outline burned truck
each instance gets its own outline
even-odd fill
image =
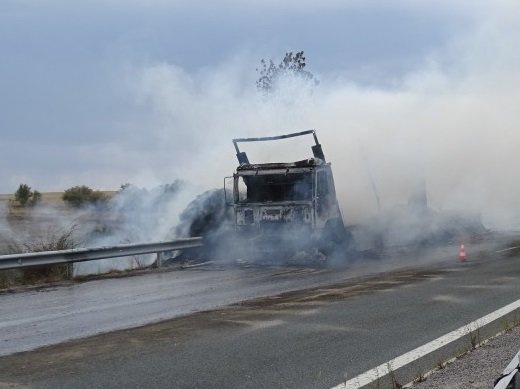
[[[336,196],[331,164],[326,159],[314,129],[280,136],[232,139],[239,165],[233,175],[224,179],[224,189],[226,204],[233,209],[233,222],[237,244],[234,248],[241,247],[245,257],[257,260],[274,259],[274,256],[288,258],[304,256],[309,259],[322,261],[334,255],[344,256],[349,249],[351,238],[345,227]],[[312,135],[315,143],[311,148],[313,157],[300,161],[285,163],[251,163],[246,153],[239,149],[239,143],[274,141],[301,136]]]

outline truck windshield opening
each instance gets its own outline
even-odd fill
[[[313,174],[304,174],[291,173],[287,174],[268,175],[248,176],[238,176],[239,202],[243,203],[260,202],[308,201],[311,201],[313,192]]]

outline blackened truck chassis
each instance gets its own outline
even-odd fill
[[[337,200],[331,166],[326,160],[314,129],[306,131],[271,137],[233,139],[239,165],[232,177],[226,177],[225,182],[226,203],[233,207],[235,230],[246,251],[245,255],[251,258],[267,254],[278,253],[286,256],[302,252],[324,259],[340,248],[345,248],[349,239],[343,221]],[[312,135],[315,143],[311,148],[313,156],[304,160],[287,163],[250,163],[246,153],[239,150],[239,143],[272,141],[305,135]]]

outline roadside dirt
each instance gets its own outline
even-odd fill
[[[415,383],[412,387],[418,389],[428,388],[433,389],[451,388],[454,389],[478,389],[491,388],[495,380],[500,376],[502,372],[520,349],[520,326],[517,326],[496,337],[439,370],[437,370],[427,377],[425,381],[420,383]]]

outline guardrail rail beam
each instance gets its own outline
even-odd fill
[[[0,256],[0,270],[22,268],[35,266],[61,264],[80,262],[110,258],[122,257],[145,254],[162,253],[168,251],[173,251],[191,248],[201,247],[203,243],[201,237],[194,237],[165,242],[127,244],[114,246],[93,248],[82,248],[54,251],[25,253],[4,255]],[[161,259],[156,263],[160,266]]]

